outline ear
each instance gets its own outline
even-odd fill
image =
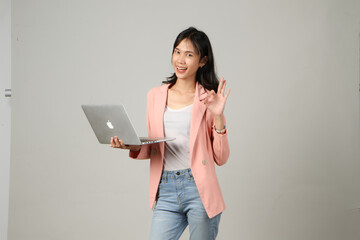
[[[208,61],[208,57],[206,56],[204,56],[200,61],[200,67],[204,67],[202,66],[206,65],[207,61]]]

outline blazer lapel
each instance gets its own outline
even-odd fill
[[[207,93],[205,89],[197,82],[196,84],[196,88],[194,102],[191,118],[190,137],[190,153],[192,153],[195,142],[199,128],[205,112],[207,108],[206,107],[201,101],[202,100],[207,96]]]
[[[154,108],[156,112],[155,116],[157,117],[156,122],[157,129],[156,130],[155,136],[158,137],[163,137],[165,136],[164,131],[164,126],[163,117],[164,115],[167,98],[168,88],[169,85],[168,84],[162,86],[159,94],[155,96],[155,108]],[[164,151],[164,142],[160,143],[160,150],[163,157]]]

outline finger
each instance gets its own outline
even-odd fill
[[[201,101],[206,105],[209,101],[210,98],[215,95],[215,91],[214,90],[210,90],[212,91],[208,92],[207,96],[203,99]]]
[[[207,95],[207,92],[203,92],[199,95],[202,97],[202,95]]]
[[[225,95],[225,99],[227,99],[228,95],[229,97],[230,91],[230,87]]]
[[[116,146],[116,144],[113,136],[111,139],[111,147],[115,148]]]
[[[208,101],[208,100],[207,96],[206,98],[201,101],[206,105]]]
[[[221,95],[225,95],[224,94],[226,87],[226,80],[224,80],[223,83],[221,91]]]
[[[121,139],[119,140],[120,144],[120,148],[125,149],[130,149],[130,146],[125,145],[125,144]]]
[[[209,95],[207,101],[210,102],[215,101],[213,100],[217,97],[217,93],[216,95],[214,91],[213,94]]]
[[[207,98],[209,98],[214,95],[216,94],[214,90],[211,90],[208,94]]]
[[[120,148],[121,145],[118,138],[117,137],[116,135],[114,138],[115,143],[115,147],[118,148]]]
[[[119,146],[120,148],[124,148],[124,144],[122,140],[120,138],[119,142]]]
[[[217,92],[220,93],[223,85],[223,82],[224,78],[222,77],[219,83]]]

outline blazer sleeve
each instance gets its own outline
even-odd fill
[[[220,166],[226,163],[228,159],[230,154],[230,150],[227,135],[228,131],[227,128],[225,132],[226,133],[220,134],[215,131],[215,126],[213,122],[212,127],[212,144],[215,163]]]
[[[150,159],[151,147],[152,144],[145,144],[144,146],[143,144],[140,151],[129,151],[129,157],[135,159]],[[147,96],[147,120],[148,136],[151,131],[150,121],[149,116],[150,107],[151,97],[151,91],[150,91]]]

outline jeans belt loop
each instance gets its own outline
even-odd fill
[[[188,180],[191,180],[191,177],[189,169],[186,169],[186,174],[188,178]]]

